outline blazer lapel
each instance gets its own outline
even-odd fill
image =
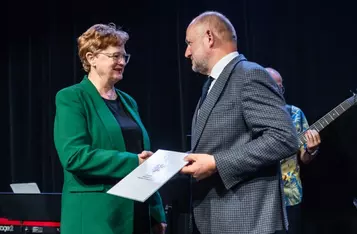
[[[125,144],[120,126],[108,107],[107,106],[97,90],[90,80],[85,76],[81,83],[84,87],[85,89],[90,95],[94,104],[96,111],[102,122],[113,146],[116,149],[125,150],[126,152]]]
[[[225,67],[207,96],[200,109],[198,115],[198,107],[196,110],[194,117],[197,120],[192,120],[196,122],[195,123],[192,130],[192,139],[191,143],[192,145],[191,149],[194,151],[198,143],[200,138],[209,116],[217,101],[221,95],[224,88],[226,84],[230,77],[232,71],[235,66],[241,61],[246,60],[243,55],[239,55],[239,56],[235,58]]]
[[[196,108],[192,119],[191,128],[191,150],[193,150],[193,147],[196,141],[196,139],[194,139],[195,134],[194,131],[196,128],[197,119],[198,115],[199,105],[200,100],[199,100],[196,106]]]

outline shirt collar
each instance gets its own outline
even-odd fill
[[[217,79],[220,75],[223,70],[229,62],[233,60],[233,59],[239,55],[240,54],[236,51],[231,53],[230,53],[225,56],[218,61],[214,66],[211,71],[211,72],[210,76],[215,79]]]

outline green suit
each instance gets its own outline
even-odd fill
[[[107,194],[107,190],[139,165],[137,153],[127,152],[120,126],[91,81],[85,76],[81,83],[60,90],[56,96],[56,113],[54,127],[54,143],[64,170],[64,182],[62,194],[61,234],[129,234],[133,233],[134,201]],[[144,150],[150,150],[150,144],[148,135],[140,119],[136,103],[132,97],[117,89],[118,95],[123,105],[141,129],[143,134]],[[150,205],[150,216],[159,222],[165,222],[165,217],[159,193],[155,193],[148,201]]]

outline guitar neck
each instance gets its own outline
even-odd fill
[[[322,131],[322,130],[335,120],[351,107],[353,104],[350,99],[346,99],[346,100],[333,109],[313,124],[305,131],[299,134],[298,133],[299,143],[299,147],[304,146],[302,145],[306,144],[307,140],[305,137],[305,132],[308,130],[315,130],[318,132]]]

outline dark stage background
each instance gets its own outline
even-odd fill
[[[323,2],[301,0],[281,1],[255,0],[225,1],[192,0],[158,1],[61,1],[57,0],[41,1],[7,1],[7,9],[1,9],[7,13],[2,32],[3,48],[1,57],[4,73],[1,80],[1,132],[3,136],[1,150],[0,191],[10,191],[10,182],[37,182],[42,192],[60,192],[63,180],[61,167],[53,145],[54,98],[57,91],[81,80],[84,74],[76,52],[76,38],[93,24],[114,22],[128,32],[131,37],[127,45],[127,52],[132,54],[132,59],[126,69],[124,79],[116,86],[133,96],[138,103],[143,121],[150,134],[154,151],[159,148],[183,151],[189,149],[186,135],[190,132],[191,117],[198,99],[203,81],[202,76],[192,73],[190,61],[184,59],[185,43],[185,28],[195,15],[207,10],[217,10],[229,17],[237,30],[239,51],[249,59],[262,65],[276,68],[283,76],[286,89],[286,101],[302,109],[311,124],[352,95],[349,91],[357,88],[355,34],[356,14],[352,4],[343,1]],[[357,196],[357,180],[356,130],[357,108],[353,107],[329,126],[321,133],[323,141],[319,155],[310,165],[302,167],[304,194],[303,204],[305,233],[357,233],[357,211],[352,199]]]

